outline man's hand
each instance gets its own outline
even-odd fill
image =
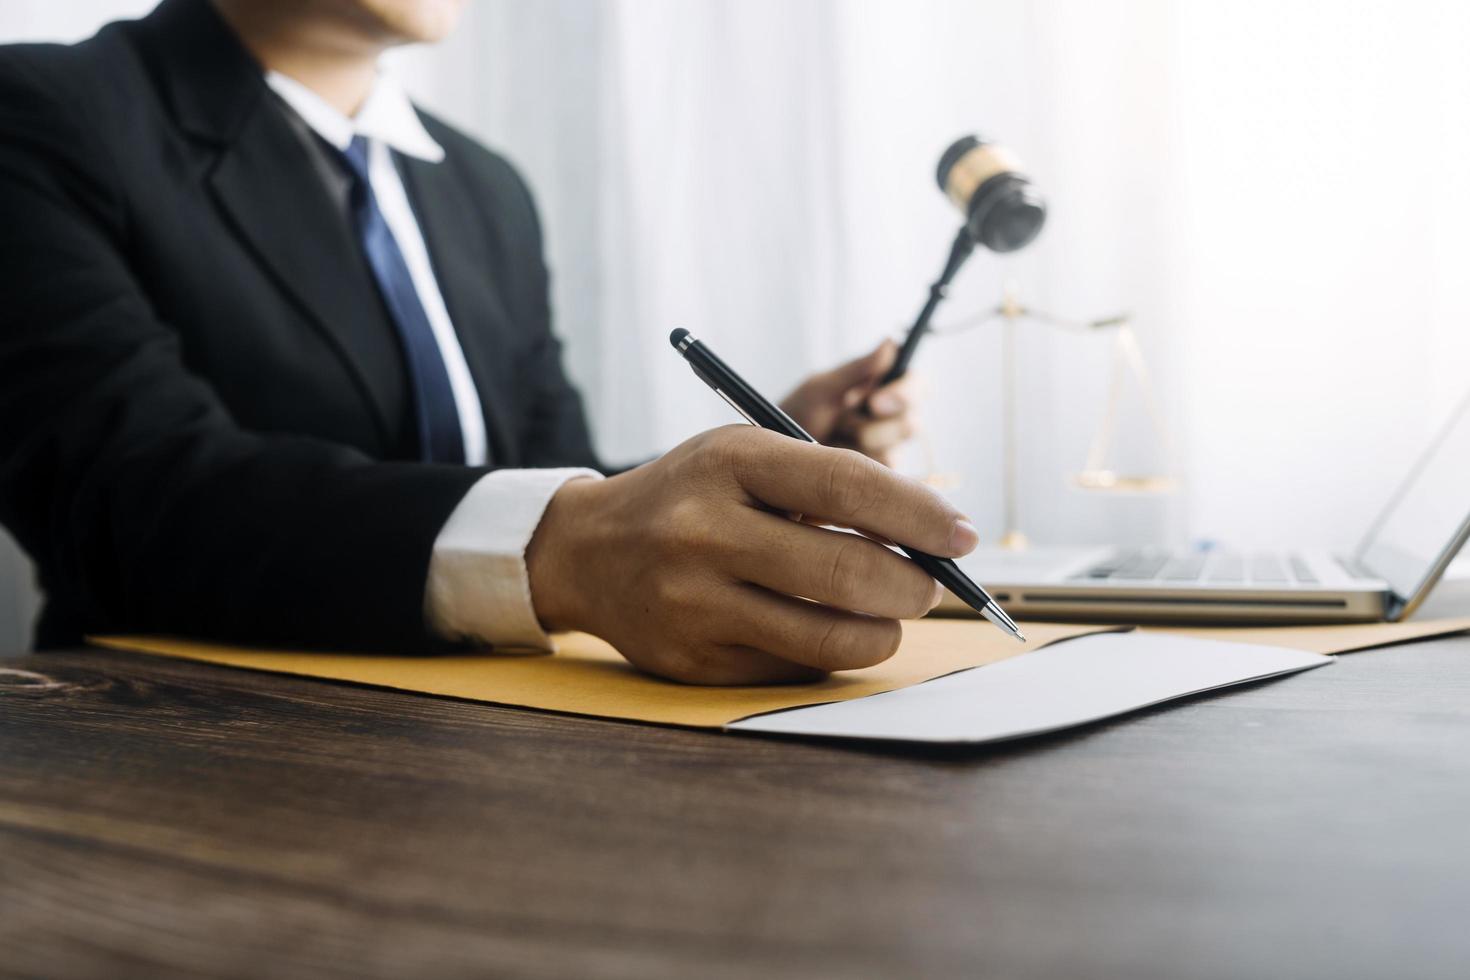
[[[790,513],[863,531],[940,556],[959,557],[979,542],[975,528],[937,493],[852,451],[822,447],[743,425],[702,433],[655,461],[605,481],[570,481],[554,496],[527,552],[533,603],[545,628],[584,630],[606,639],[637,667],[675,680],[705,684],[764,684],[816,679],[826,672],[871,666],[893,655],[901,638],[899,619],[922,616],[940,600],[942,588],[913,563],[870,539],[793,520]]]
[[[891,340],[886,340],[870,353],[826,372],[809,377],[782,402],[781,407],[817,440],[827,445],[855,449],[886,465],[890,464],[892,452],[912,435],[914,430],[903,378],[877,390],[877,384],[894,363],[898,348]],[[860,410],[864,401],[868,401],[869,415]]]

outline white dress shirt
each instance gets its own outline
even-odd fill
[[[456,407],[467,465],[480,465],[486,462],[486,431],[479,397],[432,268],[426,246],[390,150],[432,163],[442,162],[445,151],[427,132],[401,87],[387,75],[380,75],[355,118],[345,116],[305,85],[274,70],[266,75],[268,84],[320,138],[343,153],[357,134],[368,139],[369,180],[379,208],[401,252],[445,365]]]
[[[426,619],[432,630],[445,638],[486,643],[499,647],[552,648],[536,617],[524,558],[526,549],[552,496],[569,478],[601,478],[595,471],[577,468],[494,471],[477,482],[453,512],[434,543],[425,595]],[[447,370],[463,437],[466,464],[479,466],[487,460],[487,436],[481,403],[431,264],[427,248],[390,150],[436,164],[444,159],[444,149],[429,134],[400,84],[382,72],[356,116],[345,116],[302,83],[273,70],[265,78],[270,87],[310,129],[330,145],[344,152],[356,134],[368,138],[369,178],[377,204],[404,257]]]

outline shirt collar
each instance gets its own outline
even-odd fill
[[[345,116],[304,84],[277,71],[268,71],[265,81],[311,129],[332,146],[345,151],[355,134],[379,140],[398,152],[429,162],[438,163],[444,158],[444,151],[428,132],[400,83],[391,75],[379,72],[372,88],[355,117]]]

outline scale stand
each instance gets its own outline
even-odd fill
[[[1018,485],[1019,481],[1017,421],[1017,382],[1018,368],[1015,331],[1017,322],[1028,314],[1018,301],[1013,286],[1007,283],[999,310],[1002,321],[1000,341],[1002,373],[1002,471],[1003,483],[1002,512],[1004,531],[999,543],[1001,548],[1014,551],[1025,550],[1029,544],[1027,537],[1019,528],[1018,503]]]

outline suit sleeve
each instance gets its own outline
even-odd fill
[[[424,617],[424,588],[432,543],[454,507],[485,470],[374,462],[352,449],[307,438],[269,436],[241,429],[211,387],[184,364],[175,331],[158,317],[128,267],[126,212],[109,181],[104,151],[88,141],[89,128],[16,58],[0,59],[0,373],[0,518],[38,562],[48,596],[90,631],[158,631],[243,641],[400,650],[432,645]]]

